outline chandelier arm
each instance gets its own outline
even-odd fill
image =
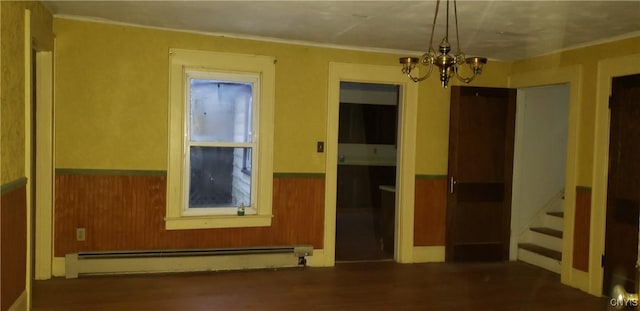
[[[433,64],[431,63],[429,63],[429,69],[427,73],[421,77],[415,77],[410,74],[412,73],[407,73],[407,76],[414,82],[419,82],[424,80],[428,78],[431,74],[433,70]]]
[[[449,24],[450,0],[446,0],[446,30],[445,35],[436,52],[433,48],[433,39],[441,0],[436,0],[435,14],[433,19],[432,30],[429,40],[429,50],[421,58],[415,57],[402,57],[398,59],[402,67],[402,73],[407,75],[413,82],[419,82],[425,80],[431,75],[433,68],[437,66],[442,86],[446,88],[450,78],[454,76],[461,81],[465,83],[469,83],[482,73],[483,66],[487,63],[487,58],[481,57],[473,57],[467,58],[461,50],[460,45],[457,12],[457,0],[453,0],[454,4],[455,36],[456,36],[457,52],[454,56],[449,53],[452,49],[448,39]],[[414,77],[410,72],[420,64],[429,67],[427,73],[420,77]],[[471,76],[467,77],[462,76],[458,71],[459,67],[464,64],[469,64],[471,71]]]
[[[458,72],[458,68],[456,65],[454,68],[454,71],[456,78],[465,83],[469,83],[475,79],[479,74],[478,73],[474,71],[474,72],[471,77],[465,77],[461,76]]]
[[[437,0],[436,5],[436,7],[433,21],[429,44],[429,49],[432,50],[433,44],[433,38],[435,31],[435,27],[437,19],[440,1],[441,0]]]

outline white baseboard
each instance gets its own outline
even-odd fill
[[[54,257],[52,263],[52,275],[56,277],[64,277],[65,275],[65,258],[63,257]]]
[[[413,248],[413,260],[412,262],[416,263],[439,262],[445,262],[445,246],[419,246]],[[311,267],[327,267],[335,265],[335,261],[326,259],[325,254],[323,249],[314,249],[313,256],[307,257],[307,265]],[[326,264],[329,262],[334,264]]]
[[[27,303],[27,294],[26,290],[21,293],[21,294],[14,302],[9,308],[8,311],[26,311],[28,310]]]
[[[572,268],[570,281],[568,285],[572,287],[577,288],[583,291],[588,293],[589,291],[589,273],[576,269]]]
[[[313,256],[311,256],[307,257],[307,265],[311,267],[324,267],[328,266],[326,263],[324,250],[322,249],[314,249],[313,252]]]
[[[417,263],[436,262],[444,262],[445,258],[445,246],[419,246],[413,248],[413,262]],[[313,249],[313,255],[307,257],[307,265],[310,267],[321,267],[334,266],[326,264],[328,261],[324,259],[325,254],[323,249]],[[65,264],[65,257],[54,257],[52,263],[52,274],[56,277],[65,277],[66,273]],[[183,263],[176,266],[183,267],[183,268],[175,272],[183,271],[185,265]]]
[[[193,271],[216,270],[239,269],[237,266],[239,258],[227,258],[201,257],[197,258],[189,257],[178,257],[169,259],[163,258],[156,260],[152,259],[147,261],[141,265],[139,261],[133,260],[128,260],[112,261],[108,263],[104,263],[97,262],[96,266],[90,268],[99,274],[126,273],[144,273],[139,270],[146,270],[149,272],[157,272],[156,270],[164,272],[180,272]],[[280,265],[276,263],[282,259],[274,259],[274,255],[254,255],[242,259],[246,268],[259,268]],[[51,273],[56,277],[63,277],[67,276],[66,262],[65,257],[53,257]],[[324,250],[318,249],[313,251],[313,255],[306,257],[308,266],[313,267],[325,267]],[[282,254],[275,257],[290,259],[291,254]],[[291,260],[291,266],[295,265],[295,260]],[[215,261],[213,268],[211,261]]]
[[[135,274],[210,271],[217,271],[274,268],[299,267],[298,257],[293,253],[254,253],[250,254],[210,255],[181,256],[177,257],[168,256],[148,257],[99,257],[79,258],[77,254],[68,254],[65,258],[65,277],[70,278],[75,278],[82,274],[94,275],[105,274]]]
[[[416,263],[439,262],[445,262],[445,246],[416,246],[413,250],[413,262]]]

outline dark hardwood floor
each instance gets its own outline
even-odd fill
[[[575,289],[560,284],[559,276],[524,263],[456,264],[433,263],[429,264],[399,264],[391,262],[369,262],[365,263],[341,263],[332,268],[306,268],[178,274],[86,277],[77,279],[56,279],[33,282],[33,310],[485,310],[489,311],[510,310],[579,310],[583,311],[606,310],[606,299],[594,297]]]
[[[335,257],[336,261],[352,261],[393,260],[393,247],[384,247],[380,226],[375,224],[381,220],[376,219],[376,214],[374,208],[345,208],[337,210],[336,219],[336,244]]]

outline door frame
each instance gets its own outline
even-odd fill
[[[35,209],[36,217],[35,224],[35,269],[33,277],[37,280],[50,279],[52,275],[53,245],[53,190],[54,186],[53,153],[54,144],[53,125],[53,53],[49,51],[38,51],[36,55],[36,103],[37,107],[36,116],[36,131],[35,136],[37,149],[36,160],[36,183],[35,187],[37,202]]]
[[[567,146],[567,152],[565,180],[564,219],[561,270],[561,282],[587,291],[589,286],[588,274],[573,268],[573,254],[576,196],[577,180],[578,134],[582,88],[582,65],[568,66],[509,75],[509,88],[522,88],[535,87],[558,84],[569,84],[569,112]]]
[[[604,254],[606,217],[608,168],[609,154],[610,116],[610,111],[608,107],[609,96],[611,95],[611,86],[613,77],[640,74],[640,53],[627,56],[605,59],[598,62],[596,97],[594,148],[593,182],[591,206],[591,223],[589,253],[589,283],[588,292],[599,297],[602,292],[604,269],[601,265],[601,255]]]
[[[53,188],[54,184],[53,161],[54,136],[53,127],[53,52],[39,49],[31,34],[31,10],[25,10],[25,150],[25,174],[27,178],[27,285],[34,279],[39,280],[50,279],[52,275],[53,249]],[[32,208],[32,179],[32,165],[35,164],[35,196],[37,203],[34,210]],[[33,113],[32,106],[33,88],[35,88],[36,109],[35,113],[36,129],[34,134],[33,127]],[[37,152],[34,163],[31,156],[32,151],[31,144],[32,137],[35,141]],[[32,64],[36,64],[35,80],[37,85],[32,84],[33,79]],[[32,212],[35,211],[35,223],[32,222]],[[35,227],[35,237],[31,237],[34,225]],[[32,49],[36,50],[35,58],[32,57]],[[35,244],[32,249],[32,239]],[[31,254],[33,249],[36,254]],[[29,290],[29,302],[31,294]]]
[[[418,84],[411,81],[395,66],[376,65],[330,62],[328,80],[327,125],[327,130],[325,148],[325,201],[323,250],[314,254],[311,264],[322,266],[335,266],[336,198],[337,194],[338,137],[339,115],[339,98],[341,81],[400,85],[398,137],[396,209],[396,230],[394,259],[398,262],[405,263],[413,262],[415,167],[418,91]]]

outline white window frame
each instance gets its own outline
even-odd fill
[[[252,109],[256,108],[255,104],[260,102],[260,77],[256,74],[221,73],[187,68],[185,71],[184,88],[185,92],[184,107],[185,111],[184,116],[184,144],[184,170],[185,174],[183,174],[185,188],[183,192],[184,207],[183,216],[224,215],[237,215],[237,206],[206,208],[207,207],[189,208],[190,174],[186,173],[191,171],[190,154],[190,147],[218,147],[241,148],[249,147],[258,155],[257,136],[252,133],[246,133],[244,138],[249,142],[220,142],[194,141],[190,140],[191,134],[191,95],[190,90],[191,88],[190,79],[211,80],[230,82],[246,83],[252,85]],[[251,205],[247,202],[243,202],[245,206],[245,215],[257,215],[257,210],[255,207],[257,187],[257,175],[251,175],[251,180],[250,199]],[[252,114],[252,120],[245,118],[245,122],[251,122],[251,128],[259,128],[258,118],[258,114]],[[243,153],[241,166],[244,165],[245,158]],[[253,166],[254,156],[251,160]]]
[[[272,217],[273,157],[273,133],[275,65],[275,57],[177,49],[169,49],[169,109],[168,120],[169,128],[167,186],[167,200],[165,226],[167,230],[242,227],[257,227],[270,226]],[[189,77],[207,78],[212,76],[229,77],[231,81],[243,81],[243,76],[254,82],[253,114],[252,153],[252,206],[245,211],[245,216],[238,216],[233,208],[188,208],[189,164],[188,137],[190,121],[188,113],[190,106],[188,87]]]

